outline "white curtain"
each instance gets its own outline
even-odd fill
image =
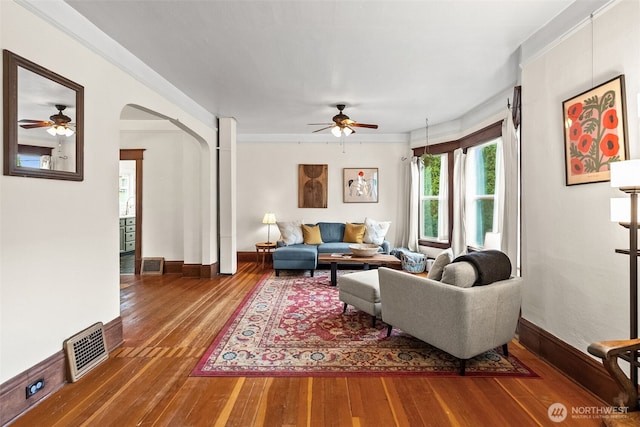
[[[502,155],[500,159],[502,170],[499,174],[503,181],[504,185],[499,185],[498,190],[501,194],[499,195],[498,218],[498,227],[501,234],[501,247],[503,252],[509,256],[513,267],[513,274],[516,275],[518,268],[518,211],[519,207],[518,178],[519,158],[517,133],[513,123],[511,111],[507,108],[506,117],[502,125]]]
[[[413,156],[409,165],[409,184],[408,189],[409,193],[408,202],[408,211],[407,226],[403,238],[403,246],[406,247],[412,251],[418,251],[418,241],[419,231],[418,226],[419,219],[418,215],[419,211],[419,193],[420,177],[419,172],[421,161],[419,157]]]
[[[451,245],[454,256],[460,255],[466,252],[465,206],[466,190],[465,179],[466,155],[461,148],[454,151],[454,182],[452,194],[453,194],[453,229],[451,239]]]
[[[440,238],[445,236],[448,238],[449,227],[448,212],[448,197],[449,193],[448,182],[448,155],[444,155],[439,157],[441,161],[440,168],[439,207],[439,212],[440,212],[438,224],[438,237]]]

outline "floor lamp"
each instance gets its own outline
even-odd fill
[[[611,185],[630,195],[629,198],[611,200],[611,219],[620,223],[624,226],[629,228],[629,249],[616,249],[616,253],[628,254],[630,261],[629,267],[630,277],[630,339],[638,338],[638,264],[637,260],[638,254],[638,195],[640,191],[640,159],[623,161],[611,163],[611,175],[610,179]],[[638,383],[637,360],[638,352],[634,351],[630,360],[631,368],[630,378],[637,390]]]

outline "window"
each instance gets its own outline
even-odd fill
[[[498,195],[496,191],[498,184],[498,170],[496,161],[500,147],[498,143],[501,140],[497,139],[484,144],[468,148],[466,164],[466,240],[468,246],[479,248],[484,247],[484,238],[487,232],[497,231],[497,210]]]
[[[468,247],[483,248],[485,233],[489,231],[499,232],[499,201],[501,191],[496,191],[504,180],[502,176],[504,168],[501,151],[502,120],[459,139],[430,145],[429,150],[432,157],[440,160],[429,164],[429,168],[422,169],[419,174],[420,181],[418,214],[419,242],[421,246],[444,248],[456,245],[456,250],[460,252]],[[457,189],[454,166],[457,149],[464,151],[466,157],[463,176],[464,188]],[[465,218],[459,218],[453,208],[456,202],[464,206]],[[413,149],[414,156],[420,156],[427,152],[426,147],[417,147]],[[460,196],[466,200],[459,200]]]
[[[447,159],[447,154],[426,156],[426,161],[421,169],[420,180],[420,238],[425,240],[447,242],[449,229],[448,222],[448,197],[447,184],[448,180]]]

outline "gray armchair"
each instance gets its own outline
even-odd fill
[[[515,335],[521,303],[521,278],[512,278],[495,282],[485,286],[461,287],[382,267],[378,269],[382,314],[382,320],[389,325],[388,336],[393,326],[444,351],[461,360],[460,374],[464,375],[466,360],[502,345],[504,355],[508,355],[507,345]],[[461,277],[468,273],[460,274],[457,270],[469,271],[469,262],[455,262],[446,266],[444,275],[450,277]]]

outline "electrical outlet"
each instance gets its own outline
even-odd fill
[[[27,399],[43,389],[45,385],[45,381],[44,378],[40,378],[31,384],[27,386],[26,387],[26,397]]]

